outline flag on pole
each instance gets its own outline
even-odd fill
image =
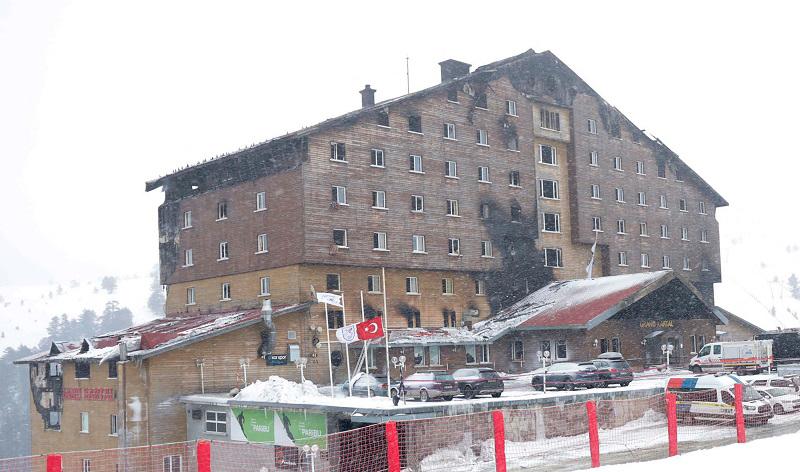
[[[382,320],[379,316],[362,322],[348,325],[337,329],[335,334],[338,341],[342,343],[347,344],[358,341],[363,341],[383,337],[384,333],[382,325]]]
[[[598,232],[596,230],[595,233],[595,240],[593,245],[591,248],[591,257],[589,263],[586,268],[587,278],[591,280],[592,278],[593,266],[595,253],[596,249]]]
[[[340,343],[347,344],[358,341],[358,337],[356,329],[356,324],[352,324],[336,329],[335,335],[337,339]]]
[[[322,292],[316,292],[316,298],[318,303],[324,303],[329,305],[333,305],[341,308],[343,307],[342,296],[330,293]]]

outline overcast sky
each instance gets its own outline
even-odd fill
[[[757,283],[752,267],[783,278],[787,273],[787,249],[799,240],[796,200],[798,170],[796,138],[800,93],[797,14],[787,2],[515,2],[370,2],[325,2],[318,5],[299,2],[125,2],[0,0],[0,195],[3,217],[0,229],[0,286],[147,271],[157,260],[157,207],[164,198],[159,191],[144,193],[144,182],[182,166],[270,138],[360,107],[359,91],[367,82],[377,89],[377,101],[403,94],[406,90],[405,57],[410,57],[411,91],[439,82],[438,62],[451,57],[477,66],[528,50],[551,50],[603,96],[637,124],[662,139],[731,203],[720,212],[725,283]]]

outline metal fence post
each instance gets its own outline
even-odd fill
[[[735,411],[737,434],[737,439],[738,443],[746,443],[746,436],[743,412],[743,385],[739,383],[734,385],[735,401]]]
[[[400,472],[399,439],[396,424],[393,420],[386,423],[386,428],[385,435],[386,433],[388,472]]]
[[[669,454],[670,457],[678,454],[677,422],[676,394],[668,393],[666,395],[667,418],[668,422]]]
[[[502,410],[496,410],[492,412],[492,416],[494,431],[494,442],[496,469],[497,472],[506,472],[505,440],[504,416]]]
[[[588,401],[586,405],[588,420],[588,429],[592,469],[600,466],[599,447],[599,436],[597,416],[596,407],[596,403],[593,401]]]

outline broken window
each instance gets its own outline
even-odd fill
[[[420,311],[416,309],[412,309],[410,313],[407,314],[407,326],[410,328],[421,328],[421,315]]]
[[[333,243],[338,247],[343,248],[347,248],[347,229],[333,229]]]
[[[522,211],[521,207],[515,204],[512,204],[510,208],[510,214],[512,223],[513,222],[521,222],[522,220]]]
[[[657,176],[660,178],[666,178],[666,164],[663,160],[659,160],[657,163]]]
[[[108,378],[111,379],[116,379],[118,376],[118,367],[116,359],[108,362]]]
[[[557,233],[560,232],[560,214],[556,213],[549,213],[545,212],[543,215],[543,231],[548,232],[553,232]]]
[[[477,108],[488,109],[488,103],[487,96],[485,92],[477,92],[475,95],[475,107]]]
[[[346,152],[345,143],[335,142],[330,142],[330,160],[335,161],[346,162]]]
[[[327,321],[329,329],[336,329],[344,327],[344,314],[342,310],[329,310],[328,315],[328,321]]]
[[[457,103],[458,101],[458,88],[456,87],[449,87],[447,91],[447,99],[448,101]]]
[[[488,219],[490,216],[490,207],[488,203],[482,203],[480,206],[480,215],[481,219]]]
[[[557,165],[556,149],[554,147],[547,145],[539,145],[539,151],[540,163],[551,165]]]
[[[444,309],[442,313],[443,313],[443,327],[451,327],[456,328],[456,311],[448,309]]]
[[[507,149],[510,150],[515,151],[519,151],[519,141],[517,136],[516,135],[512,135],[508,137],[507,138]]]
[[[422,123],[420,115],[410,115],[408,118],[408,128],[409,132],[422,133]]]
[[[340,278],[340,274],[326,274],[326,291],[341,291]]]
[[[388,112],[384,110],[381,110],[377,112],[376,117],[376,121],[378,126],[387,127],[391,126],[390,125],[389,120],[389,116]]]
[[[87,362],[75,362],[75,379],[86,379],[90,378],[91,364]]]

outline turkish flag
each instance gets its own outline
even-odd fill
[[[375,317],[357,324],[356,327],[357,335],[359,340],[366,340],[384,337],[381,317]]]

